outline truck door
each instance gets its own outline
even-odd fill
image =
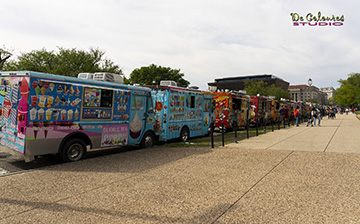
[[[132,144],[136,144],[140,143],[143,134],[145,130],[146,120],[147,100],[147,96],[134,94],[132,92],[130,111],[129,135],[129,143]]]
[[[203,115],[204,113],[203,120],[203,127],[202,134],[207,134],[210,126],[211,120],[211,115],[212,105],[211,98],[205,98],[204,101],[204,110]]]

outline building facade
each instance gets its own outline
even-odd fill
[[[329,103],[328,102],[327,94],[321,91],[320,90],[320,89],[314,86],[304,85],[290,85],[289,87],[289,91],[293,100],[298,101],[310,101],[308,100],[312,99],[316,100],[319,104],[321,104],[325,105]]]
[[[236,77],[224,78],[215,79],[215,82],[209,83],[208,84],[209,87],[216,87],[216,89],[223,90],[236,90],[236,91],[240,90],[244,90],[245,86],[245,81],[249,80],[258,81],[263,81],[267,84],[270,85],[274,84],[277,87],[279,87],[286,91],[287,91],[289,86],[289,82],[287,82],[282,79],[275,76],[271,74],[264,74],[262,75],[258,75],[240,76]]]
[[[321,87],[320,90],[321,91],[327,94],[327,98],[328,100],[334,96],[335,90],[333,87]]]

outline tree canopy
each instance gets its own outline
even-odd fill
[[[105,52],[91,47],[89,51],[79,50],[75,48],[71,49],[67,49],[59,47],[58,52],[52,51],[48,51],[44,48],[40,50],[34,50],[28,53],[22,53],[17,59],[6,62],[3,67],[4,70],[13,71],[34,71],[47,73],[68,76],[76,77],[78,73],[85,72],[93,73],[96,72],[108,72],[112,73],[123,74],[121,69],[111,60],[104,58]]]
[[[3,67],[7,60],[12,56],[12,52],[8,50],[4,47],[2,48],[0,48],[0,69],[1,71]]]
[[[249,80],[245,81],[245,87],[244,89],[248,95],[257,96],[255,95],[259,94],[263,96],[275,96],[276,99],[280,100],[281,98],[290,99],[290,93],[287,91],[286,91],[279,87],[277,87],[273,84],[269,86],[268,84],[263,81],[258,81]]]
[[[129,83],[133,84],[135,83],[142,84],[146,85],[159,84],[161,80],[169,80],[177,82],[178,86],[186,87],[191,83],[183,78],[184,74],[180,73],[180,69],[172,69],[168,67],[156,66],[158,65],[151,64],[150,66],[138,68],[138,69],[133,70],[131,74],[130,73]]]
[[[338,81],[341,85],[335,92],[334,98],[339,105],[341,106],[354,107],[358,107],[360,104],[360,73],[351,73],[346,81],[341,79]]]

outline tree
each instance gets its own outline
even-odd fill
[[[277,87],[273,84],[269,86],[268,84],[263,81],[259,81],[247,80],[245,82],[245,89],[247,94],[250,95],[255,96],[258,94],[262,95],[263,96],[275,96],[276,99],[280,100],[281,98],[290,99],[290,93],[287,91],[286,91],[279,87]]]
[[[7,60],[12,56],[12,52],[11,52],[4,47],[2,48],[0,48],[0,71],[1,71]]]
[[[176,82],[180,86],[186,87],[191,83],[183,78],[184,74],[180,73],[180,69],[172,69],[168,67],[156,66],[158,65],[151,64],[150,66],[138,68],[138,69],[133,70],[128,81],[128,82],[132,84],[136,83],[148,85],[157,84],[159,84],[161,80],[171,80]]]
[[[123,74],[119,66],[114,64],[114,62],[108,59],[104,59],[105,52],[98,49],[90,48],[89,52],[82,50],[78,50],[75,48],[71,49],[67,49],[59,47],[59,52],[48,51],[44,48],[40,50],[34,50],[28,53],[22,53],[17,59],[5,64],[4,69],[16,71],[24,70],[41,72],[62,75],[76,77],[78,73],[85,72],[93,73],[98,72],[108,72],[112,73]]]
[[[334,98],[339,105],[349,107],[356,107],[360,105],[360,73],[351,73],[346,81],[341,79],[338,81],[341,85],[335,92]]]

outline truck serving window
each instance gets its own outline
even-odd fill
[[[112,107],[113,91],[111,90],[100,89],[90,88],[85,88],[84,93],[84,101],[83,106],[86,107]]]
[[[233,101],[233,109],[236,110],[241,110],[242,104],[242,100],[239,98],[234,98]]]
[[[191,96],[191,101],[190,108],[195,108],[195,96]]]

